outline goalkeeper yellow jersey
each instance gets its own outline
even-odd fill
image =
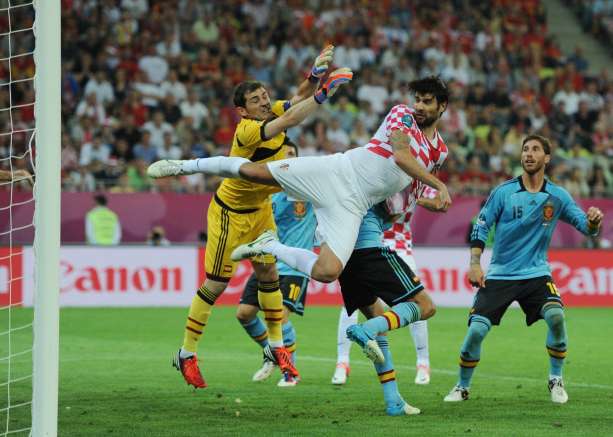
[[[285,152],[282,147],[290,142],[284,131],[269,139],[264,137],[264,125],[272,120],[258,120],[243,118],[239,123],[236,128],[229,156],[235,156],[247,158],[254,162],[269,162],[285,158]],[[278,187],[264,185],[237,179],[227,178],[222,182],[216,193],[219,199],[230,208],[238,210],[261,208],[269,199],[269,195],[282,190]],[[290,105],[289,101],[278,100],[274,102],[271,108],[275,118],[283,114]]]

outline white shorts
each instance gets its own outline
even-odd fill
[[[296,199],[311,202],[318,222],[317,235],[321,243],[327,245],[345,266],[353,251],[362,219],[366,213],[368,207],[360,194],[356,189],[357,183],[353,169],[349,160],[341,153],[332,155],[311,157],[301,157],[270,162],[267,165],[272,175],[288,195]]]

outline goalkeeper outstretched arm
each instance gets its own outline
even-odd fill
[[[0,170],[0,182],[10,182],[12,181],[17,182],[23,180],[28,180],[32,185],[33,183],[32,175],[26,170],[16,170],[12,172],[4,170]]]
[[[296,95],[290,99],[291,104],[294,105],[314,95],[318,87],[321,77],[323,77],[327,71],[330,64],[331,64],[333,56],[334,46],[328,44],[316,58],[313,66],[308,78],[299,85]]]
[[[263,138],[271,138],[283,131],[300,123],[311,114],[330,97],[332,96],[341,85],[347,83],[352,80],[353,74],[349,68],[340,68],[331,73],[326,81],[312,97],[302,101],[292,106],[280,116],[264,124],[262,128],[264,132]]]

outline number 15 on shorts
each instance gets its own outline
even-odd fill
[[[559,291],[557,289],[556,285],[552,282],[547,282],[546,284],[551,294],[560,297]]]

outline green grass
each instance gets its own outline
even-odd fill
[[[251,376],[260,364],[260,350],[244,333],[233,316],[234,308],[220,307],[215,309],[201,346],[201,366],[210,387],[196,391],[187,387],[170,364],[171,355],[180,344],[186,309],[64,309],[61,313],[61,349],[59,419],[59,436],[69,436],[332,435],[576,435],[611,435],[613,428],[613,382],[611,342],[613,311],[609,309],[567,309],[570,346],[564,377],[571,401],[563,406],[551,404],[546,386],[548,359],[544,348],[545,326],[543,322],[526,329],[520,310],[510,310],[503,320],[503,326],[494,329],[483,344],[482,361],[475,374],[470,402],[446,404],[441,400],[456,381],[458,351],[466,329],[466,310],[441,309],[429,325],[433,372],[430,386],[414,386],[414,349],[407,329],[389,335],[401,393],[410,403],[423,409],[421,416],[393,418],[385,416],[381,390],[371,364],[355,346],[352,351],[352,372],[347,386],[335,387],[329,383],[335,365],[337,308],[308,308],[305,318],[293,317],[298,335],[298,366],[304,380],[295,388],[277,389],[278,375],[263,383],[251,383]],[[10,430],[29,425],[29,406],[11,411]],[[11,385],[11,403],[29,399],[29,382]],[[16,357],[11,364],[12,374],[27,374],[30,365],[29,356]],[[27,348],[28,333],[12,334],[13,352],[20,341]],[[13,323],[32,317],[29,310],[13,310]],[[6,387],[0,394],[0,408],[6,408]],[[5,428],[6,414],[0,417],[0,434]],[[2,341],[2,356],[6,355],[6,335]],[[4,376],[9,367],[3,362]]]

